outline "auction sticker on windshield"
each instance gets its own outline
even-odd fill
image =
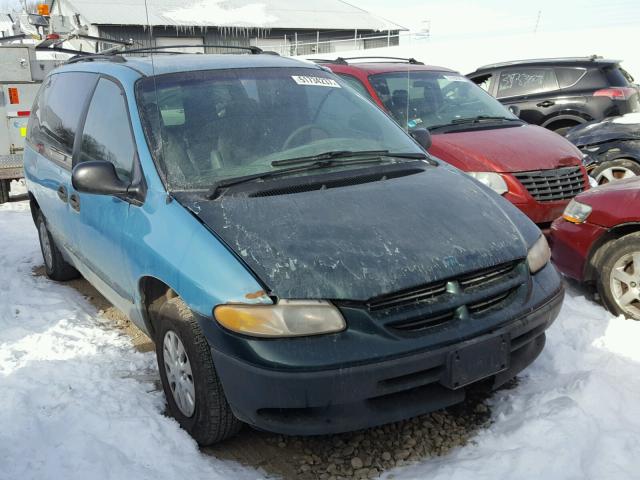
[[[311,76],[293,76],[291,77],[298,85],[319,86],[337,88],[342,88],[335,80],[328,78],[319,77]]]

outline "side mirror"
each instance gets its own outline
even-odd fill
[[[520,109],[518,106],[514,105],[510,105],[508,108],[508,109],[511,113],[517,117],[521,116],[520,115]]]
[[[104,161],[91,161],[78,164],[73,170],[72,175],[72,182],[73,188],[80,192],[102,195],[112,195],[119,196],[128,194],[129,185],[120,180],[112,163]]]
[[[430,148],[432,144],[431,136],[429,132],[426,128],[417,128],[410,131],[410,135],[426,150]]]

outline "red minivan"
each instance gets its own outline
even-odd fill
[[[581,194],[569,203],[562,217],[553,222],[551,230],[552,258],[557,268],[564,274],[581,282],[595,284],[606,307],[614,313],[640,320],[640,208],[640,176],[610,183]]]
[[[330,69],[354,89],[371,99],[390,114],[401,126],[409,131],[420,128],[427,128],[432,136],[431,154],[468,173],[489,186],[514,204],[543,229],[548,229],[552,221],[561,215],[569,200],[590,186],[587,175],[582,163],[582,154],[576,147],[560,136],[544,128],[527,124],[479,87],[457,72],[445,68],[425,65],[413,59],[377,58],[370,63],[365,56],[357,59],[314,60]]]

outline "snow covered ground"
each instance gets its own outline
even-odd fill
[[[179,429],[177,423],[163,415],[164,399],[151,380],[157,375],[153,353],[138,353],[129,340],[98,316],[94,308],[75,290],[33,275],[33,269],[42,264],[35,231],[25,201],[0,207],[0,479],[197,479],[262,478],[260,471],[202,454],[188,435]],[[456,449],[448,455],[385,473],[387,478],[406,479],[552,479],[613,478],[617,480],[640,478],[637,456],[640,444],[640,323],[612,317],[597,305],[586,300],[576,290],[569,290],[561,315],[550,330],[546,349],[513,390],[499,391],[491,401],[494,423],[477,435],[473,444]]]

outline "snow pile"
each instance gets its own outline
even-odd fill
[[[0,227],[2,243],[0,256],[0,479],[176,479],[181,478],[204,479],[257,478],[257,472],[201,455],[194,441],[173,420],[163,416],[164,398],[152,382],[158,377],[154,353],[136,353],[128,339],[101,323],[94,310],[75,290],[33,275],[31,269],[42,264],[36,234],[26,202],[0,206]]]
[[[612,123],[625,124],[640,124],[640,112],[634,112],[632,113],[624,114],[624,115],[617,117],[612,120]]]
[[[262,478],[260,472],[201,454],[193,440],[172,420],[163,415],[164,397],[153,385],[157,375],[154,355],[135,352],[129,340],[96,317],[95,310],[73,289],[31,274],[34,267],[43,264],[26,202],[0,206],[0,230],[3,234],[0,256],[0,479],[199,479]],[[497,392],[491,401],[494,423],[475,437],[473,444],[454,450],[451,454],[385,473],[387,478],[404,479],[552,479],[613,478],[620,480],[639,478],[637,454],[640,449],[640,323],[612,317],[597,305],[586,300],[573,290],[569,290],[562,312],[549,332],[547,346],[537,361],[526,371],[516,389]]]
[[[540,358],[526,371],[516,389],[498,392],[492,400],[494,424],[476,437],[473,445],[458,449],[446,457],[426,461],[403,470],[394,470],[395,479],[473,479],[477,480],[514,479],[635,479],[640,478],[637,454],[640,450],[640,334],[640,323],[610,316],[599,306],[588,301],[570,289],[561,313],[549,332],[547,345]]]
[[[278,19],[275,16],[267,13],[266,5],[259,3],[252,3],[233,8],[229,7],[228,5],[224,7],[220,5],[222,2],[218,0],[214,1],[208,0],[163,13],[164,16],[177,23],[185,25],[214,25],[224,27],[250,27],[265,28]]]

